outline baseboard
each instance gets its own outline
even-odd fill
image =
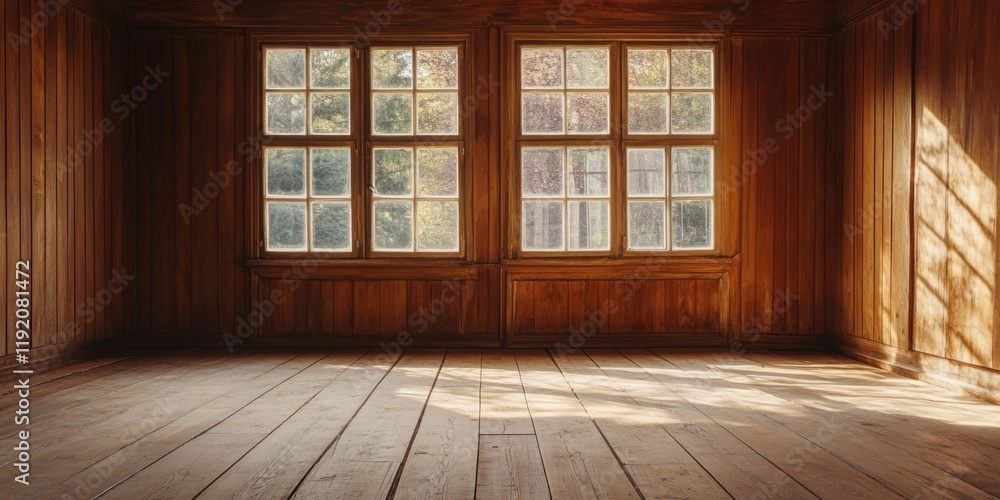
[[[836,351],[843,355],[870,365],[901,375],[967,394],[1000,405],[1000,371],[973,365],[913,351],[906,351],[865,339],[848,336],[837,337]]]
[[[5,380],[9,377],[13,377],[12,370],[21,368],[33,370],[35,374],[41,374],[83,359],[95,357],[105,357],[122,351],[128,348],[130,344],[119,337],[89,342],[71,342],[32,348],[28,354],[30,363],[25,365],[18,362],[15,354],[0,356],[0,380]]]

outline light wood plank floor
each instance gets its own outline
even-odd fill
[[[376,350],[345,350],[224,353],[197,350],[93,360],[35,378],[31,392],[31,486],[14,485],[13,448],[17,430],[11,417],[0,421],[5,498],[234,498],[401,499],[854,498],[1000,498],[1000,407],[832,355],[753,353],[741,356],[661,350],[589,350],[567,355],[541,350],[411,350],[400,356]],[[12,416],[18,402],[15,394],[0,395],[0,410]]]

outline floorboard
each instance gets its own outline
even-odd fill
[[[199,350],[136,354],[125,358],[81,363],[41,377],[32,394],[31,484],[3,498],[171,498],[475,499],[776,498],[787,499],[1000,498],[1000,407],[833,355],[752,353],[696,353],[665,349],[589,349],[574,353],[539,350],[410,349],[401,354],[375,349],[320,350],[226,352]],[[4,446],[13,447],[14,425],[0,421]],[[0,402],[8,408],[17,401],[7,394]],[[13,473],[10,453],[2,466]]]

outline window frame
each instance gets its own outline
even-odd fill
[[[685,257],[715,257],[723,255],[723,249],[728,246],[728,227],[723,227],[723,213],[727,211],[730,202],[723,187],[725,153],[721,145],[725,130],[723,115],[726,75],[722,74],[724,55],[722,37],[691,34],[662,35],[641,33],[633,35],[581,29],[558,35],[529,30],[508,33],[505,46],[506,54],[504,84],[508,87],[502,98],[507,99],[503,143],[507,154],[502,163],[507,181],[507,226],[505,253],[507,258],[537,260],[547,259]],[[577,147],[607,143],[610,148],[610,251],[575,251],[571,250],[555,251],[523,250],[522,242],[521,150],[526,147]],[[672,180],[667,180],[666,192],[663,199],[666,204],[666,249],[642,250],[629,248],[628,233],[628,185],[627,152],[629,148],[655,147],[666,149],[666,175],[670,178],[672,172],[670,148],[686,146],[713,148],[712,197],[699,197],[712,200],[712,249],[674,249],[672,243],[672,217],[670,204],[675,198],[670,191]],[[541,47],[574,48],[589,46],[609,46],[609,64],[610,121],[608,134],[523,134],[522,127],[521,48]],[[713,129],[711,134],[628,134],[628,90],[627,53],[628,49],[700,49],[713,51],[713,88],[703,90],[713,94]],[[569,222],[564,213],[564,225]],[[673,93],[674,89],[664,90]]]
[[[466,32],[442,33],[413,32],[379,36],[375,44],[354,33],[331,34],[329,30],[309,30],[293,35],[261,32],[250,36],[246,47],[256,55],[251,60],[249,74],[253,82],[246,98],[248,111],[246,148],[253,152],[246,165],[250,172],[246,204],[252,229],[247,231],[246,240],[251,258],[275,260],[323,260],[351,262],[398,260],[427,261],[464,261],[470,259],[474,178],[473,165],[466,151],[473,139],[474,113],[465,113],[463,107],[473,74],[474,64],[470,56],[471,34]],[[376,147],[437,147],[442,145],[456,145],[459,153],[458,192],[459,211],[458,252],[417,251],[374,251],[372,150]],[[307,148],[348,147],[351,151],[351,197],[352,247],[350,251],[282,251],[267,249],[267,203],[265,162],[266,148]],[[421,48],[454,47],[458,52],[458,134],[447,136],[418,135],[416,129],[416,101],[413,110],[414,131],[409,135],[377,135],[373,133],[371,70],[371,50],[384,47],[402,47]],[[312,134],[309,119],[311,104],[309,97],[310,49],[346,48],[350,49],[350,134]],[[306,133],[301,135],[268,134],[266,128],[266,49],[306,49],[306,119]],[[307,200],[307,247],[312,247],[311,206]],[[317,92],[344,91],[317,88]]]

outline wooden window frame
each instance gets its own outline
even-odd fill
[[[724,56],[722,37],[707,37],[702,34],[665,35],[650,33],[623,35],[619,32],[579,29],[559,34],[534,30],[511,31],[506,34],[502,84],[506,85],[504,112],[503,142],[506,155],[502,162],[507,188],[506,213],[507,227],[504,253],[506,258],[533,261],[577,259],[581,260],[666,258],[679,257],[722,257],[731,245],[732,234],[737,231],[736,220],[727,220],[723,214],[729,214],[731,201],[723,188],[725,153],[722,146],[726,125],[723,121],[727,75],[722,74]],[[521,150],[525,147],[575,147],[607,144],[610,149],[609,175],[610,203],[610,251],[572,251],[544,251],[522,250]],[[713,151],[713,195],[707,198],[712,200],[712,249],[672,249],[672,230],[665,234],[666,250],[629,250],[628,243],[627,149],[631,147],[663,147],[670,155],[671,147],[711,147]],[[521,48],[609,46],[609,63],[610,121],[608,134],[526,134],[522,133],[521,98]],[[713,93],[712,134],[628,134],[627,48],[705,49],[713,51],[713,88],[705,91]],[[665,194],[667,229],[670,229],[672,195],[668,181]],[[672,173],[671,160],[668,155],[665,173],[668,180]]]
[[[246,204],[252,228],[246,236],[251,260],[338,262],[458,262],[471,260],[473,220],[474,165],[466,151],[473,140],[474,113],[465,112],[464,105],[475,74],[471,46],[472,35],[469,31],[429,33],[417,31],[380,35],[375,44],[353,32],[330,33],[335,30],[304,30],[300,33],[290,34],[263,30],[248,37],[248,52],[253,54],[248,75],[253,83],[246,99],[250,111],[248,143],[254,154],[248,161],[250,176]],[[455,145],[459,152],[459,250],[454,252],[418,251],[377,251],[373,249],[372,150],[376,147],[434,147]],[[302,148],[345,147],[352,151],[351,192],[352,250],[344,252],[304,251],[275,251],[266,249],[266,200],[264,170],[265,148]],[[445,136],[416,135],[416,105],[414,101],[414,129],[412,135],[377,135],[373,133],[371,70],[371,49],[392,47],[428,48],[441,47],[456,47],[458,51],[458,134]],[[350,87],[350,135],[310,134],[310,104],[307,93],[306,133],[302,135],[266,134],[266,76],[265,50],[272,48],[349,48],[351,52]],[[311,204],[307,204],[307,231],[311,231],[308,222]],[[310,60],[307,53],[307,90]]]

